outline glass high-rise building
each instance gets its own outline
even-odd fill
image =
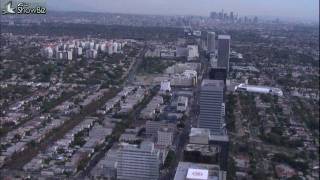
[[[200,113],[199,117],[198,126],[200,128],[206,128],[210,130],[211,134],[218,135],[224,134],[223,133],[223,128],[222,126],[224,122],[223,111],[222,107],[223,103],[224,89],[224,81],[222,80],[214,80],[204,79],[201,85],[200,98]]]
[[[227,69],[227,72],[229,72],[229,68],[230,50],[230,45],[231,37],[228,35],[219,35],[218,38],[218,67],[223,67]]]
[[[214,44],[216,44],[215,41],[215,36],[216,36],[215,32],[208,32],[207,37],[207,44],[208,52],[211,53],[215,52],[216,45]]]

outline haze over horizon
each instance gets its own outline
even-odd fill
[[[241,0],[237,1],[233,0],[115,0],[93,0],[89,1],[85,0],[66,0],[62,3],[54,0],[47,0],[47,4],[50,9],[62,11],[77,11],[100,12],[120,13],[139,14],[175,15],[192,15],[209,16],[211,11],[221,11],[222,9],[226,12],[235,12],[242,16],[277,17],[287,19],[306,20],[319,22],[319,1],[317,0],[261,0]]]

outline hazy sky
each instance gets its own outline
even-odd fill
[[[197,15],[208,16],[211,11],[219,11],[223,9],[228,12],[232,11],[237,12],[241,15],[251,15],[279,17],[289,17],[303,19],[317,20],[319,16],[319,0],[62,0],[47,0],[47,2],[49,9],[58,10],[62,10],[102,12],[135,13],[133,14],[150,14],[173,15]]]

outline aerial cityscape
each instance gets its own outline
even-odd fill
[[[59,1],[14,0],[4,0],[1,4],[2,12],[0,23],[1,32],[0,47],[0,180],[49,179],[169,180],[319,180],[319,8],[312,17],[313,10],[307,8],[319,6],[318,0],[311,0],[307,6],[300,5],[298,0],[284,1],[293,3],[287,7],[280,3],[268,6],[265,2],[263,8],[257,6],[257,10],[246,11],[245,7],[250,0],[243,0],[243,6],[234,5],[228,0],[214,6],[207,0],[195,8],[195,0],[186,0],[186,5],[180,0],[172,0],[171,8],[167,8],[169,1],[123,0],[118,2],[93,0],[91,6],[82,0],[72,6],[75,0],[66,0],[65,8]],[[185,8],[185,14],[181,14],[181,9]],[[146,7],[136,8],[142,4]],[[275,8],[272,12],[267,8]]]

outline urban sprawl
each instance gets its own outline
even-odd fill
[[[173,180],[280,179],[296,179],[315,180],[319,178],[319,27],[311,24],[298,24],[282,22],[278,19],[264,22],[256,17],[241,17],[237,14],[213,12],[209,17],[187,16],[160,16],[113,14],[52,12],[44,16],[30,17],[6,16],[1,19],[0,86],[0,179],[70,179]]]

